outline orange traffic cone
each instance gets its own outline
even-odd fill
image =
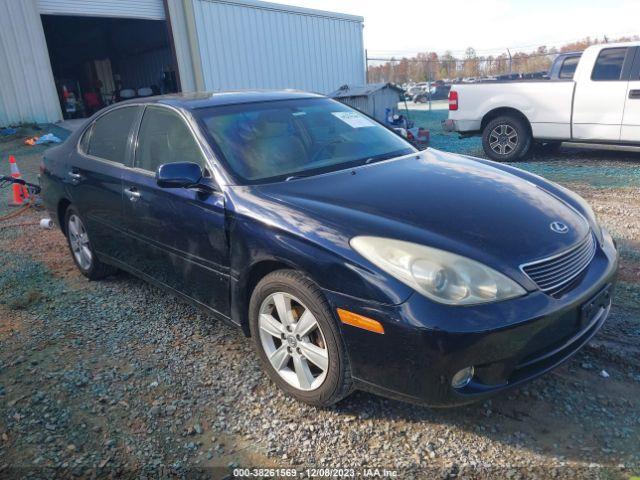
[[[14,183],[13,186],[13,192],[12,199],[9,203],[9,206],[22,206],[25,201],[29,198],[28,190],[25,186]],[[21,175],[17,166],[15,158],[12,154],[9,157],[10,168],[11,170],[11,175],[13,178],[20,179]]]

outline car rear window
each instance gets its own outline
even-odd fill
[[[125,163],[126,159],[127,147],[132,126],[138,114],[138,106],[125,107],[118,108],[105,114],[97,119],[92,127],[89,142],[87,153],[93,156],[107,160],[120,163]]]
[[[620,80],[624,62],[627,51],[627,48],[611,48],[602,50],[598,56],[591,77],[595,81],[613,81]]]
[[[559,79],[573,79],[576,69],[580,59],[577,55],[576,57],[572,57],[566,58],[563,62],[559,72]]]

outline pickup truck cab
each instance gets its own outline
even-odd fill
[[[456,131],[463,137],[481,135],[484,151],[491,159],[499,161],[513,161],[524,157],[534,143],[557,145],[565,141],[596,144],[640,146],[640,42],[595,45],[586,49],[579,58],[573,75],[572,70],[578,57],[574,54],[561,57],[561,64],[552,66],[550,78],[530,81],[496,82],[453,86],[449,95],[449,116],[442,126],[447,131]]]

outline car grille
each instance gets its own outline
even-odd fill
[[[589,233],[589,235],[577,245],[555,256],[526,264],[521,267],[525,274],[529,276],[543,292],[553,295],[558,294],[570,286],[570,282],[580,275],[586,268],[594,257],[596,249],[596,243],[593,234]]]

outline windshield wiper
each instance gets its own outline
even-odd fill
[[[286,177],[284,181],[287,182],[293,180],[304,178],[305,178],[309,175],[293,175]]]
[[[390,152],[392,153],[388,153],[374,156],[366,158],[363,163],[365,165],[372,163],[376,161],[381,161],[397,157],[403,155],[396,152]]]

